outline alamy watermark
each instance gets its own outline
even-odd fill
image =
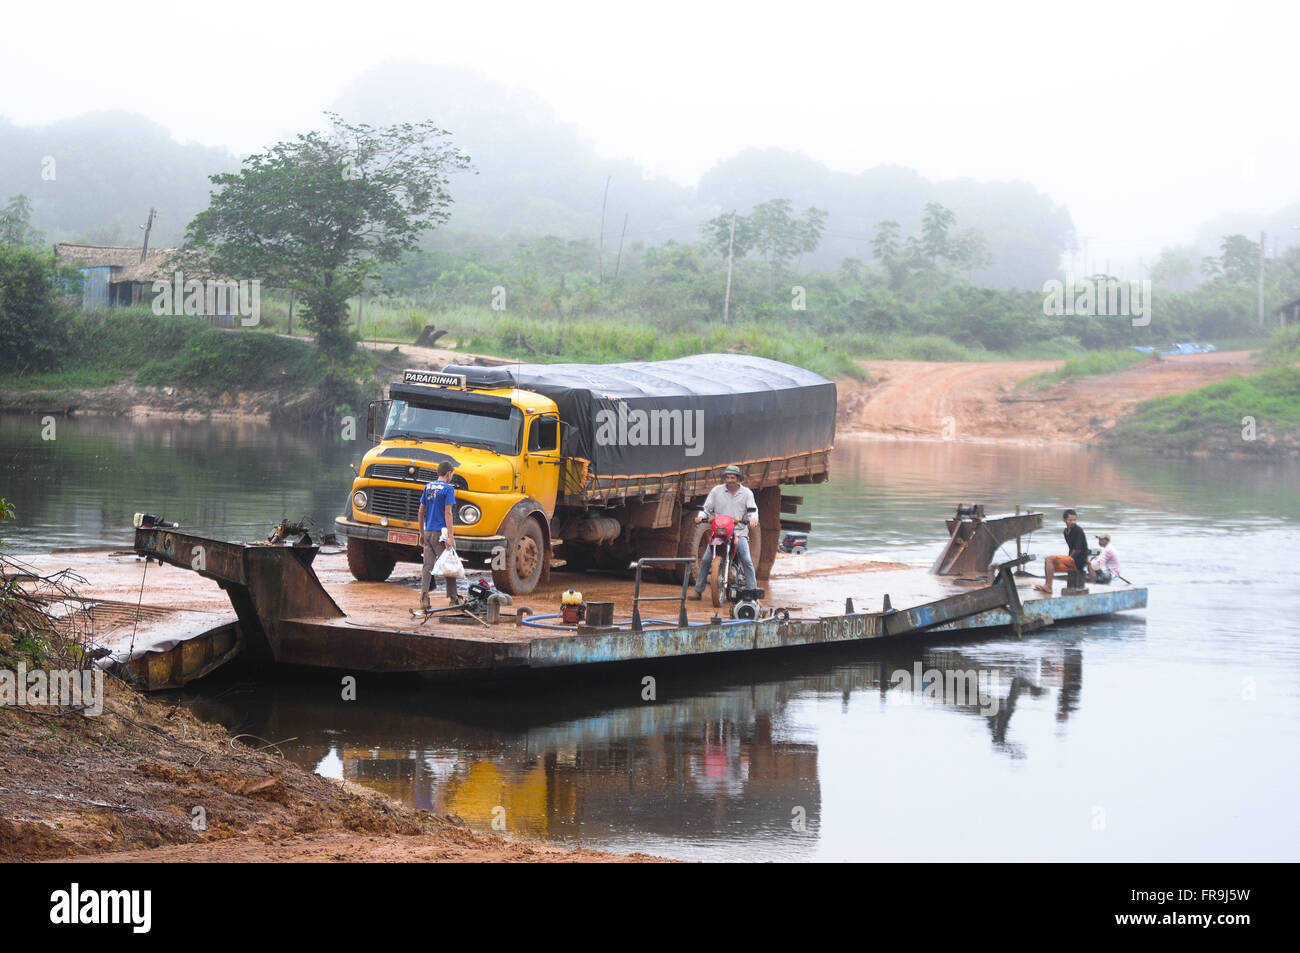
[[[0,669],[0,707],[52,707],[80,708],[86,717],[102,715],[104,695],[104,672],[98,669],[72,670],[54,670],[34,669],[29,671],[25,663],[20,662],[16,670]]]
[[[986,716],[996,715],[999,709],[1000,675],[997,670],[949,670],[929,669],[923,671],[922,662],[914,662],[913,670],[898,669],[890,674],[891,685],[907,693],[898,697],[904,704],[910,703],[914,694],[929,702],[956,706],[976,706]]]
[[[1144,327],[1150,324],[1152,283],[1149,279],[1122,281],[1112,278],[1077,279],[1068,272],[1064,282],[1053,278],[1045,282],[1042,289],[1044,294],[1043,313],[1050,316],[1129,316],[1133,327]]]
[[[57,925],[93,924],[98,925],[129,925],[136,934],[149,933],[151,928],[152,891],[148,889],[97,890],[80,888],[79,883],[73,882],[68,890],[56,890],[50,894],[51,907],[49,917],[51,923]]]
[[[182,271],[176,270],[173,281],[155,280],[152,284],[153,297],[152,310],[155,315],[210,315],[239,315],[242,327],[258,326],[260,320],[260,280],[206,279],[185,279]]]
[[[626,402],[619,401],[617,410],[603,409],[596,413],[596,444],[603,446],[682,446],[687,457],[700,456],[703,451],[704,427],[704,411],[700,409],[693,410],[671,409],[629,409]]]

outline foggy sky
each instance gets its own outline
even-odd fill
[[[1300,61],[1294,46],[1300,11],[1287,3],[1090,3],[1047,8],[1041,3],[851,5],[847,3],[559,3],[245,2],[182,7],[142,0],[127,11],[82,3],[5,10],[6,55],[0,59],[0,115],[20,124],[42,124],[105,108],[137,111],[170,128],[177,140],[224,146],[242,156],[322,123],[321,112],[367,68],[395,59],[468,67],[537,96],[607,157],[632,157],[654,173],[692,186],[715,163],[751,146],[797,150],[848,173],[887,163],[910,166],[928,178],[1026,179],[1068,208],[1093,257],[1129,258],[1193,239],[1197,225],[1223,211],[1271,213],[1298,200]]]

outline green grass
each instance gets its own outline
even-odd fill
[[[278,386],[285,379],[297,381],[303,377],[315,352],[309,343],[272,334],[224,330],[210,328],[193,336],[173,355],[143,364],[136,376],[136,383],[147,386],[181,385],[216,393],[231,390],[262,390]]]
[[[377,355],[359,350],[344,364],[331,364],[318,353],[311,342],[270,333],[265,323],[256,329],[217,329],[203,318],[156,316],[146,309],[112,309],[81,314],[75,319],[70,344],[57,367],[0,377],[0,389],[29,393],[26,401],[76,402],[77,391],[131,382],[144,386],[174,386],[215,396],[227,392],[275,392],[280,398],[271,411],[299,417],[328,414],[343,405],[360,406],[365,389],[374,386]]]
[[[1214,338],[1208,339],[1207,343],[1212,343],[1221,351],[1252,350],[1258,349],[1266,341],[1266,335],[1260,333],[1255,335],[1220,338]]]
[[[1063,336],[1059,336],[1049,340],[1033,342],[1020,345],[1013,349],[1005,358],[1012,360],[1061,360],[1087,353],[1077,338]]]
[[[69,338],[69,347],[58,367],[0,376],[0,388],[15,390],[47,390],[65,388],[77,389],[109,386],[132,377],[138,368],[159,356],[172,354],[181,349],[191,337],[212,328],[206,320],[193,317],[155,316],[147,309],[110,309],[81,313],[74,319]]]
[[[1047,388],[1068,380],[1110,374],[1129,368],[1146,360],[1159,360],[1158,355],[1146,354],[1126,348],[1113,350],[1093,351],[1067,356],[1061,368],[1031,376],[1020,382],[1020,386]]]
[[[665,333],[649,325],[622,320],[579,320],[565,321],[498,316],[495,321],[477,323],[473,329],[457,327],[456,320],[439,319],[438,327],[449,327],[449,334],[462,349],[540,363],[607,363],[666,360],[693,354],[711,352],[747,353],[799,366],[829,376],[865,376],[849,352],[831,342],[792,328],[773,328],[750,323],[700,330],[685,330]]]
[[[1300,362],[1300,324],[1275,331],[1252,357],[1262,363],[1275,366],[1283,366]],[[1256,342],[1257,348],[1260,342]]]
[[[1217,441],[1247,452],[1255,448],[1242,435],[1248,420],[1253,422],[1256,433],[1268,433],[1277,438],[1300,431],[1300,368],[1287,366],[1246,377],[1233,377],[1184,394],[1168,396],[1143,403],[1133,413],[1108,433],[1106,443],[1113,444],[1131,442],[1156,449],[1192,450]]]

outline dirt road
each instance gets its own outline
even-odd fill
[[[1061,443],[1076,444],[1090,442],[1143,400],[1192,390],[1225,378],[1258,370],[1246,350],[1198,355],[1185,355],[1144,362],[1117,373],[1068,381],[1046,390],[1016,386],[1028,377],[1060,367],[1060,361],[954,362],[876,361],[861,364],[873,377],[867,382],[840,380],[838,433],[897,439],[957,439],[1036,444]]]

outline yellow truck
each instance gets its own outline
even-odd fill
[[[336,530],[347,537],[348,567],[358,580],[381,581],[389,577],[397,561],[421,562],[416,520],[421,492],[444,459],[455,462],[456,505],[453,512],[456,547],[469,570],[490,570],[497,589],[525,595],[547,579],[554,560],[563,559],[569,569],[624,567],[637,558],[699,556],[708,530],[693,518],[727,465],[739,465],[756,500],[761,531],[750,539],[758,578],[767,579],[783,529],[808,532],[808,524],[790,518],[803,498],[782,495],[781,486],[826,481],[834,438],[836,385],[805,369],[748,355],[708,354],[667,361],[603,365],[449,365],[441,371],[409,370],[389,388],[389,399],[371,403],[368,434],[376,445],[363,456],[344,514],[336,519]]]

